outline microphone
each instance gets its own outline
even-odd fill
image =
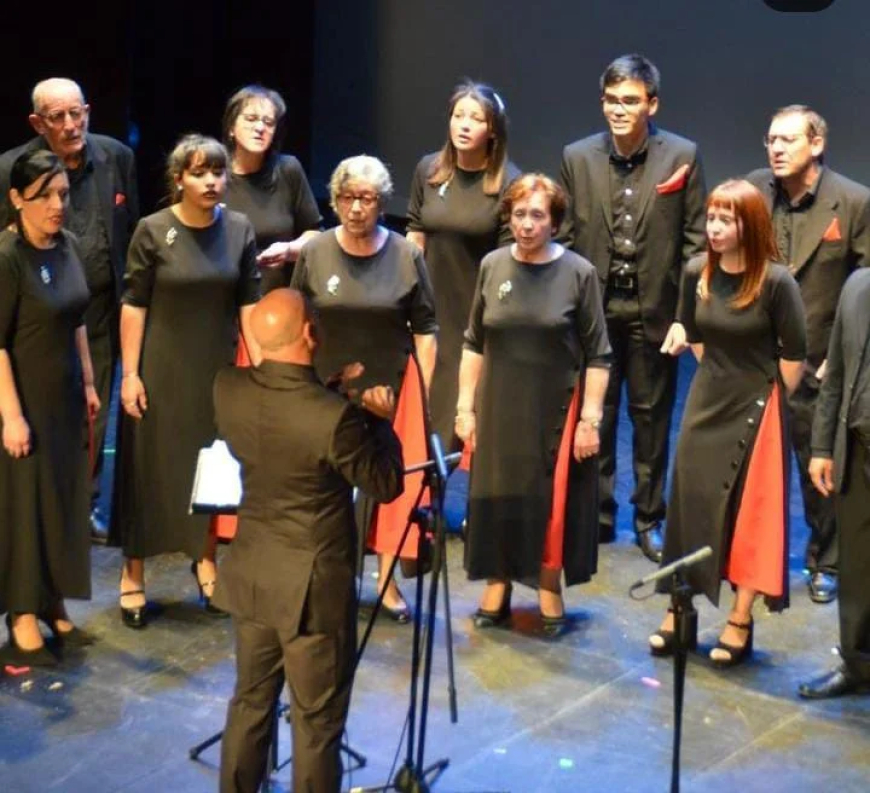
[[[635,582],[630,588],[631,592],[648,584],[657,582],[672,575],[673,573],[692,566],[710,557],[713,553],[712,548],[708,545],[669,564]]]
[[[447,464],[444,457],[442,444],[439,435],[434,431],[430,436],[430,443],[433,461],[439,476],[442,482],[446,482],[448,475]]]

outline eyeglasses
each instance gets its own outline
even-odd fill
[[[801,138],[805,137],[809,138],[806,132],[794,135],[767,135],[762,138],[763,146],[767,149],[772,148],[777,142],[781,143],[787,148],[789,148],[797,143]]]
[[[366,193],[359,194],[343,193],[337,196],[337,203],[342,206],[348,208],[352,207],[354,203],[358,201],[363,208],[368,209],[374,206],[378,203],[379,198],[378,194]]]
[[[273,129],[276,127],[277,121],[274,117],[255,114],[242,114],[243,121],[248,125],[252,126],[260,122],[268,129]]]
[[[603,94],[602,101],[605,106],[613,107],[620,106],[627,112],[638,112],[647,99],[644,97],[631,96],[621,97],[611,94]]]
[[[42,118],[52,127],[57,127],[62,126],[67,116],[74,124],[78,124],[84,119],[89,109],[85,106],[76,106],[66,109],[62,109],[46,114],[37,114]]]

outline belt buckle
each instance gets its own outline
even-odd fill
[[[628,291],[635,289],[636,283],[635,276],[631,275],[623,275],[617,274],[613,276],[613,281],[612,281],[614,288],[620,289]]]

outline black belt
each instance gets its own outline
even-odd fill
[[[638,285],[637,274],[610,274],[608,280],[608,285],[610,288],[626,292],[637,292]]]

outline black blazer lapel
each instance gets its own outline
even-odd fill
[[[815,201],[820,205],[816,211],[809,213],[806,224],[800,236],[790,267],[792,273],[796,274],[806,265],[818,248],[826,231],[836,216],[836,209],[839,202],[835,196],[831,196],[825,188],[825,180],[823,176]]]
[[[594,148],[595,155],[591,158],[590,167],[590,174],[595,192],[600,198],[600,204],[608,231],[612,236],[613,230],[613,220],[610,178],[610,151],[608,143],[608,133],[603,133]]]
[[[647,157],[639,192],[636,224],[639,226],[648,207],[656,185],[665,181],[673,174],[668,172],[669,164],[664,156],[666,152],[665,141],[652,131],[649,137]]]
[[[101,215],[111,249],[114,233],[113,213],[115,197],[113,193],[112,164],[108,160],[104,152],[88,138],[89,155],[94,165],[94,173]]]

